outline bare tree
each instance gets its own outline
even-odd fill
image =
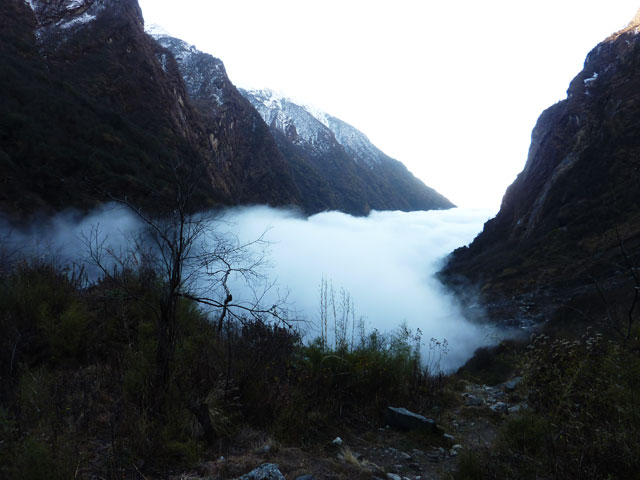
[[[196,302],[215,312],[218,334],[222,331],[225,319],[269,318],[290,325],[284,299],[278,297],[266,306],[264,303],[273,286],[261,272],[266,263],[266,242],[263,236],[245,243],[220,227],[228,224],[220,214],[197,212],[193,206],[195,191],[204,173],[197,164],[180,161],[171,166],[172,184],[160,189],[147,186],[157,200],[156,206],[160,206],[160,213],[152,212],[150,208],[142,208],[126,198],[110,197],[113,201],[129,209],[141,221],[142,229],[129,235],[124,247],[117,251],[108,245],[108,238],[102,235],[97,225],[84,239],[90,259],[100,270],[105,277],[117,283],[128,296],[144,304],[154,315],[157,325],[156,365],[152,385],[154,403],[151,407],[156,414],[162,415],[162,403],[170,381],[171,367],[179,334],[179,319],[177,313],[179,302],[186,300]],[[141,270],[150,270],[162,279],[159,296],[152,299],[129,288],[125,280],[128,273]],[[200,400],[188,405],[203,428],[209,441],[213,434],[210,416]],[[252,293],[251,298],[235,299],[230,286],[233,279],[241,279]]]

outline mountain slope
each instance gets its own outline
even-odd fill
[[[151,30],[153,38],[175,58],[189,98],[203,120],[204,129],[209,142],[215,169],[225,180],[225,185],[234,204],[258,203],[300,204],[302,197],[299,189],[292,179],[288,166],[265,124],[251,105],[247,102],[228,78],[224,65],[219,59],[200,51],[183,41]]]
[[[2,70],[0,96],[0,168],[4,183],[0,199],[1,208],[8,213],[25,212],[70,207],[89,208],[108,193],[142,200],[148,197],[148,187],[155,188],[170,180],[170,173],[162,167],[173,158],[190,156],[208,162],[207,148],[198,117],[186,100],[186,93],[175,63],[169,58],[163,69],[156,58],[163,50],[143,32],[141,12],[135,0],[107,3],[100,1],[54,1],[33,0],[28,4],[20,0],[7,0],[0,5],[0,16],[3,26],[0,43],[0,59]],[[203,203],[216,203],[230,200],[219,187],[222,183],[212,176],[213,189],[203,179],[199,195]]]
[[[252,92],[237,89],[230,81],[220,60],[199,50],[183,41],[150,27],[148,31],[161,45],[171,51],[177,61],[191,99],[205,118],[214,119],[206,122],[209,134],[213,134],[220,164],[228,168],[238,167],[236,178],[246,172],[242,158],[258,163],[255,159],[256,151],[267,153],[270,158],[285,162],[294,184],[289,190],[296,189],[300,196],[299,203],[306,212],[311,213],[326,210],[339,210],[358,215],[366,214],[371,210],[409,210],[443,208],[451,208],[453,204],[410,174],[402,164],[386,156],[368,141],[364,135],[340,120],[322,113],[317,114],[324,116],[326,125],[304,108],[275,96],[268,90]],[[234,135],[240,130],[244,139],[260,139],[260,144],[248,149],[233,145],[232,136],[222,126],[234,123]]]
[[[628,27],[606,39],[589,53],[582,70],[570,84],[567,98],[546,110],[540,117],[534,129],[526,167],[506,192],[498,215],[485,224],[484,230],[469,247],[455,250],[442,273],[444,281],[462,288],[468,282],[478,285],[487,298],[519,296],[525,302],[534,297],[553,305],[572,297],[590,298],[595,310],[608,294],[614,299],[618,292],[633,291],[635,270],[631,266],[639,264],[640,223],[640,24],[637,17]]]
[[[192,162],[201,172],[196,190],[195,208],[241,204],[298,205],[308,214],[330,209],[365,215],[369,210],[446,208],[451,205],[408,174],[400,163],[382,175],[402,180],[392,184],[359,165],[327,130],[334,143],[324,158],[310,156],[305,146],[295,144],[269,126],[229,80],[221,61],[194,49],[183,41],[160,35],[155,40],[145,33],[142,13],[136,0],[6,0],[0,4],[0,128],[0,210],[18,217],[35,212],[74,207],[85,210],[111,197],[125,198],[153,208],[160,208],[159,195],[175,178],[174,165]]]
[[[399,162],[387,156],[373,145],[364,134],[341,120],[312,108],[298,104],[269,90],[240,91],[251,102],[271,129],[286,157],[290,162],[304,165],[307,171],[314,171],[346,201],[356,208],[364,209],[365,213],[372,209],[380,210],[393,209],[402,210],[437,209],[450,208],[454,206],[451,202],[416,178]],[[338,173],[335,167],[352,174],[352,178]]]

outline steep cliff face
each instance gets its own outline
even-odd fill
[[[127,197],[134,202],[159,207],[152,192],[160,192],[176,179],[173,167],[189,159],[203,169],[196,190],[196,207],[245,204],[298,205],[308,214],[330,209],[365,215],[369,210],[449,208],[452,204],[409,174],[401,164],[386,157],[359,137],[353,148],[341,145],[333,131],[319,123],[330,145],[317,155],[304,144],[291,140],[300,124],[287,131],[270,128],[252,105],[231,83],[221,61],[179,40],[165,35],[146,35],[143,17],[136,0],[6,0],[0,4],[0,101],[0,210],[16,214],[69,207],[88,208],[110,196]],[[346,124],[339,126],[344,138],[356,138]]]
[[[149,32],[176,60],[190,100],[201,116],[212,159],[211,169],[224,179],[224,187],[234,204],[267,203],[278,205],[301,205],[303,201],[298,185],[294,182],[288,166],[270,133],[260,116],[229,79],[222,61],[197,49],[183,41],[164,34]],[[311,208],[306,211],[313,214],[319,210]],[[162,65],[165,60],[160,58]]]
[[[0,167],[5,185],[0,197],[3,210],[10,212],[31,212],[35,210],[73,206],[88,208],[104,197],[105,193],[143,200],[148,197],[148,188],[157,188],[169,179],[170,174],[164,166],[169,160],[187,156],[208,164],[211,160],[203,129],[196,111],[189,104],[186,91],[175,62],[169,54],[164,66],[157,60],[166,51],[144,33],[142,16],[136,0],[107,1],[103,0],[28,1],[8,0],[0,4],[0,15],[4,27],[0,52],[3,73],[1,81]],[[224,181],[212,174],[209,182],[203,181],[198,194],[203,205],[231,201],[223,189]]]
[[[224,85],[230,92],[224,107],[212,103],[213,84],[192,92],[193,80],[186,85],[173,54],[144,33],[142,14],[136,0],[62,0],[50,2],[42,0],[9,0],[0,6],[3,25],[12,27],[3,31],[0,58],[3,68],[0,131],[0,167],[5,188],[0,195],[0,203],[4,211],[13,213],[70,207],[89,208],[111,194],[157,207],[150,192],[161,190],[172,179],[171,165],[184,159],[195,159],[208,174],[201,178],[194,198],[197,206],[257,203],[276,205],[300,205],[300,196],[288,173],[288,168],[260,117],[235,89]]]
[[[449,208],[453,206],[449,201],[411,175],[402,164],[388,157],[370,143],[364,134],[336,118],[298,105],[267,90],[253,91],[238,90],[229,79],[221,61],[180,40],[150,26],[148,32],[176,58],[190,97],[203,117],[212,147],[217,168],[225,172],[240,202],[261,202],[267,188],[273,194],[278,188],[282,189],[281,199],[288,194],[296,198],[296,203],[309,213],[327,210],[339,210],[358,215],[366,214],[371,210],[407,210]]]
[[[479,285],[489,297],[499,294],[515,295],[530,292],[586,291],[597,283],[613,283],[625,277],[627,258],[637,251],[640,231],[640,49],[639,21],[635,19],[628,27],[606,39],[588,54],[583,69],[570,84],[567,98],[546,110],[540,117],[534,129],[526,167],[506,192],[498,216],[486,223],[483,231],[469,247],[455,250],[442,274],[447,282],[461,284],[468,281]]]

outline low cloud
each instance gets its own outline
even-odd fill
[[[495,342],[497,331],[468,320],[457,301],[434,277],[446,255],[456,248],[468,244],[481,231],[483,224],[494,212],[487,210],[461,209],[421,212],[373,212],[367,217],[354,217],[336,212],[323,213],[304,219],[290,212],[261,207],[229,210],[227,217],[236,224],[238,234],[244,239],[254,238],[271,226],[265,237],[270,243],[270,256],[278,284],[289,288],[291,300],[298,314],[312,321],[317,333],[319,318],[319,288],[323,278],[331,282],[336,289],[344,288],[353,300],[357,317],[364,316],[368,328],[389,332],[404,322],[414,331],[419,327],[427,344],[431,337],[448,341],[450,351],[441,366],[448,369],[460,366],[477,347]]]
[[[262,207],[226,209],[221,215],[229,222],[217,224],[217,228],[233,232],[241,241],[249,242],[263,235],[268,242],[270,266],[264,273],[277,282],[277,289],[289,291],[288,299],[299,317],[309,320],[307,339],[318,333],[320,283],[325,279],[337,290],[344,288],[354,302],[356,317],[364,317],[368,330],[375,328],[383,332],[391,331],[404,322],[414,331],[419,328],[427,345],[432,337],[449,342],[449,353],[442,363],[443,368],[450,369],[460,366],[476,348],[495,341],[495,331],[469,320],[457,302],[434,277],[446,255],[454,249],[469,243],[482,228],[483,223],[495,212],[484,210],[458,209],[443,211],[415,212],[373,212],[367,217],[354,217],[336,212],[321,213],[307,219],[292,211]],[[3,244],[29,254],[48,255],[54,251],[59,263],[81,261],[86,258],[86,248],[82,239],[97,224],[112,246],[124,245],[126,234],[139,227],[140,223],[134,215],[120,207],[104,207],[84,217],[74,213],[65,213],[33,224],[25,229],[10,229],[7,224],[0,224],[1,230],[12,234]],[[234,299],[250,293],[237,281],[232,287]]]

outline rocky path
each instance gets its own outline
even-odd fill
[[[526,403],[518,391],[519,378],[517,377],[496,387],[463,382],[454,394],[453,406],[441,409],[435,417],[441,430],[439,434],[410,431],[400,431],[388,425],[349,427],[339,437],[327,438],[326,445],[310,449],[283,446],[256,433],[253,440],[245,439],[244,444],[230,450],[227,456],[201,464],[199,470],[172,478],[176,480],[240,479],[245,480],[302,480],[325,479],[416,480],[451,479],[459,456],[467,449],[475,449],[489,446],[494,441],[500,424],[509,416],[526,407]]]

